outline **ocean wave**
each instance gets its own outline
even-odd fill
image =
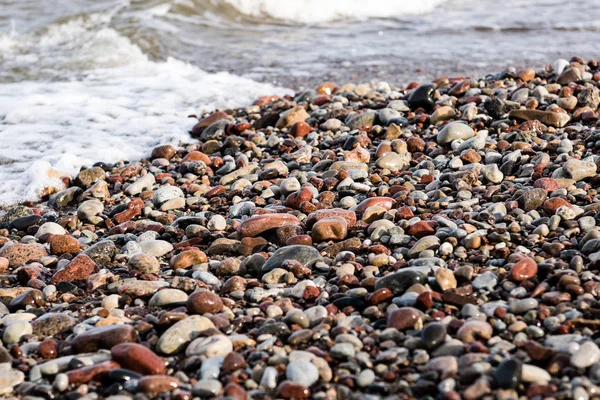
[[[281,20],[305,23],[315,23],[342,20],[377,18],[392,18],[429,12],[443,2],[442,0],[401,1],[379,0],[331,0],[327,1],[317,0],[289,0],[285,1],[275,0],[226,0],[227,3],[243,14],[255,17],[266,17]]]
[[[73,19],[50,27],[41,34],[7,35],[0,38],[4,60],[3,66],[9,65],[16,71],[39,70],[51,75],[53,69],[62,80],[34,79],[35,73],[27,74],[31,79],[17,79],[17,83],[0,83],[0,161],[0,206],[37,199],[46,186],[61,186],[54,170],[75,176],[82,165],[91,165],[96,161],[115,162],[121,160],[136,160],[148,155],[151,149],[158,144],[192,141],[187,133],[195,121],[187,116],[219,108],[230,108],[250,103],[260,95],[288,93],[283,89],[226,73],[208,73],[190,64],[171,58],[163,62],[152,61],[131,41],[105,25],[105,15]]]

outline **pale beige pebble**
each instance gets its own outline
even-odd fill
[[[440,287],[444,291],[450,289],[457,288],[457,282],[453,272],[446,268],[439,268],[435,273],[435,277],[436,281]]]
[[[464,343],[471,343],[476,341],[480,339],[490,339],[493,333],[493,328],[489,323],[482,321],[474,320],[470,320],[464,323],[458,331],[456,337]]]

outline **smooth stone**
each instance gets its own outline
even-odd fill
[[[176,304],[181,304],[185,303],[188,299],[188,295],[184,291],[177,289],[167,288],[158,291],[153,295],[148,304],[151,307],[159,308]]]
[[[276,268],[280,268],[283,263],[287,260],[295,260],[299,262],[303,265],[309,268],[322,259],[318,250],[311,246],[299,245],[293,245],[280,248],[272,254],[263,265],[261,269],[262,273],[264,274]]]
[[[204,398],[213,398],[219,394],[222,390],[222,384],[218,380],[212,379],[201,379],[193,385],[192,390],[192,394],[199,397]]]
[[[451,122],[443,127],[441,131],[437,135],[437,140],[438,144],[443,145],[448,144],[455,140],[459,139],[466,140],[471,138],[475,136],[474,130],[469,126],[465,124],[457,122]]]
[[[39,239],[40,238],[44,236],[49,234],[58,235],[64,235],[66,232],[64,228],[60,225],[54,222],[47,222],[43,224],[39,227],[39,228],[35,235],[35,237]]]
[[[170,355],[180,352],[203,331],[215,327],[211,320],[205,317],[197,315],[192,315],[176,323],[163,333],[159,339],[156,346],[156,351],[163,354]]]
[[[210,357],[225,356],[233,351],[233,345],[231,340],[227,336],[221,335],[215,335],[208,337],[201,337],[192,341],[187,348],[185,353],[188,357],[193,355]]]
[[[152,351],[148,348],[139,344],[133,343],[123,343],[115,346],[111,349],[111,355],[113,360],[117,362],[123,367],[139,373],[143,375],[162,375],[166,374],[165,362]]]
[[[118,344],[128,342],[135,343],[137,339],[137,332],[133,326],[118,324],[93,328],[78,335],[73,339],[71,341],[71,347],[75,353],[86,353],[98,351],[100,349],[110,349]]]
[[[445,327],[442,323],[436,322],[431,322],[424,327],[421,332],[421,339],[427,349],[434,349],[440,346],[445,340],[446,334],[447,332]]]
[[[592,341],[586,341],[581,344],[578,350],[571,356],[570,361],[571,365],[575,367],[584,369],[589,367],[599,362],[600,360],[600,350],[596,344]]]
[[[587,178],[592,177],[596,175],[597,166],[594,162],[575,159],[570,159],[563,164],[562,169],[564,172],[564,177],[572,179],[577,182]]]
[[[167,185],[168,186],[163,186],[158,189],[154,192],[153,198],[153,202],[156,207],[161,207],[165,203],[171,200],[178,198],[184,198],[185,196],[183,192],[179,187]]]
[[[319,372],[316,366],[309,360],[300,359],[289,363],[286,369],[286,375],[287,379],[291,381],[299,384],[306,387],[310,387],[314,384],[319,380]]]
[[[494,374],[494,378],[498,386],[503,389],[516,389],[518,386],[521,379],[522,371],[522,362],[515,358],[510,358],[501,362]]]
[[[160,257],[165,255],[173,250],[173,245],[167,241],[161,240],[154,240],[145,240],[138,243],[143,252],[144,253],[156,257]]]
[[[4,329],[3,338],[3,342],[7,344],[13,344],[18,343],[23,336],[32,334],[33,330],[31,323],[26,321],[18,321],[9,325]]]
[[[428,278],[422,273],[411,270],[401,270],[399,271],[379,278],[375,283],[375,290],[386,288],[390,290],[394,296],[402,295],[409,287],[415,284],[424,284]]]
[[[156,181],[154,175],[148,173],[140,178],[130,185],[125,189],[125,194],[130,196],[134,196],[139,194],[143,191],[150,190]]]

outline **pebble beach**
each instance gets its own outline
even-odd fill
[[[600,66],[594,59],[556,59],[542,68],[509,68],[477,78],[441,77],[426,83],[323,83],[291,95],[260,96],[252,105],[198,115],[187,142],[155,147],[148,158],[84,166],[75,176],[57,174],[64,186],[46,186],[42,199],[5,207],[0,214],[0,394],[8,398],[37,399],[187,400],[205,398],[244,399],[568,399],[585,400],[600,397],[600,321],[600,194],[600,135],[598,125]]]

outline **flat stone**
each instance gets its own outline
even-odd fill
[[[522,369],[522,362],[515,358],[508,358],[500,363],[494,374],[494,378],[498,386],[503,389],[516,389],[521,381]]]
[[[263,265],[261,269],[262,273],[264,274],[276,268],[280,268],[285,260],[295,260],[307,267],[312,267],[316,262],[321,260],[320,252],[312,246],[298,245],[292,245],[283,247],[274,252],[271,256]]]
[[[91,329],[80,334],[71,340],[71,347],[75,353],[86,353],[98,351],[100,349],[110,349],[118,344],[128,342],[134,343],[137,339],[137,333],[134,327],[129,325],[110,325]]]
[[[192,314],[199,314],[201,315],[206,313],[215,314],[221,311],[223,307],[223,303],[220,297],[213,292],[206,290],[200,290],[191,294],[187,300],[186,306],[189,313]]]
[[[134,196],[139,194],[143,191],[150,190],[156,181],[154,175],[148,173],[140,178],[130,185],[125,189],[125,194],[130,196]]]
[[[409,287],[415,284],[424,284],[428,278],[422,273],[411,270],[401,270],[399,271],[379,278],[375,283],[375,290],[386,288],[392,292],[394,296],[402,295]]]
[[[233,345],[231,340],[227,336],[221,335],[213,335],[213,336],[197,338],[191,342],[187,348],[185,353],[187,357],[194,356],[192,355],[209,357],[225,356],[233,351]]]
[[[252,237],[257,236],[266,231],[285,225],[300,225],[298,218],[290,214],[264,214],[262,215],[255,215],[243,221],[238,228],[238,233],[243,237]]]
[[[69,331],[76,325],[77,321],[71,316],[64,313],[46,313],[32,321],[33,334],[42,337],[52,337]]]
[[[460,139],[464,140],[469,139],[475,136],[474,130],[469,126],[465,124],[457,122],[451,122],[443,127],[441,131],[437,135],[437,140],[438,144],[443,145],[448,144],[455,140]]]
[[[79,254],[62,269],[56,272],[51,279],[52,284],[57,284],[61,282],[79,281],[87,279],[96,269],[96,264],[87,254]]]
[[[570,359],[571,364],[575,367],[584,369],[589,367],[599,362],[600,360],[600,350],[596,344],[592,341],[588,340],[581,344],[578,350],[574,353],[572,355]]]
[[[161,358],[148,348],[139,344],[133,343],[122,343],[115,346],[111,349],[111,358],[124,368],[138,372],[143,375],[162,375],[166,374],[166,368],[165,363]]]
[[[526,190],[517,200],[519,207],[527,212],[541,208],[547,198],[547,191],[540,188]]]
[[[401,307],[391,312],[388,317],[387,322],[387,326],[400,330],[413,329],[421,329],[423,322],[421,316],[421,312],[415,308],[411,307]]]
[[[286,370],[286,376],[289,381],[294,382],[301,385],[306,387],[310,387],[314,384],[319,380],[319,372],[316,366],[309,360],[300,359],[291,362],[287,365]]]
[[[148,304],[150,307],[157,308],[166,307],[174,305],[181,304],[185,303],[188,299],[188,295],[183,290],[168,288],[160,290],[153,295]]]
[[[9,267],[18,267],[26,264],[32,261],[37,261],[48,255],[47,251],[42,245],[34,243],[29,244],[19,243],[13,243],[15,244],[7,243],[0,250],[0,256],[6,258],[9,262]]]
[[[594,162],[590,161],[586,161],[574,159],[570,159],[562,165],[562,169],[564,173],[564,177],[572,179],[577,182],[596,175],[597,166]]]
[[[156,346],[156,351],[163,354],[170,355],[181,352],[185,347],[203,331],[211,328],[215,328],[214,324],[207,318],[199,315],[192,315],[176,323],[163,333],[159,339]]]
[[[146,240],[139,242],[139,244],[143,252],[149,255],[156,257],[160,257],[165,255],[173,250],[173,245],[165,240],[157,240],[149,239],[151,240]]]
[[[528,109],[526,110],[522,109],[514,110],[509,113],[509,118],[528,121],[531,120],[537,120],[546,125],[550,125],[559,128],[565,126],[571,119],[569,114],[564,113],[536,110]]]
[[[331,240],[343,240],[347,234],[347,220],[341,217],[334,216],[323,218],[317,221],[312,227],[311,233],[313,241],[317,242]]]

